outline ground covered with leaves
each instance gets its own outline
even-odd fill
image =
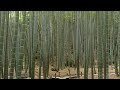
[[[55,77],[55,73],[56,73],[56,77],[63,77],[68,76],[68,77],[71,76],[77,76],[77,69],[69,67],[71,68],[68,68],[68,67],[64,69],[59,71],[60,72],[52,71],[51,72],[51,68],[53,68],[51,65],[49,71],[49,76],[51,77]],[[111,79],[120,79],[120,77],[116,76],[115,71],[115,69],[110,66],[109,67],[109,72],[108,76],[109,74],[108,78]],[[36,67],[35,70],[35,79],[40,79],[38,77],[39,75],[38,72],[39,74],[38,70],[39,72],[38,67]],[[80,80],[81,79],[84,79],[84,68],[80,68],[80,74],[81,74],[82,71],[82,75],[80,75]],[[98,79],[98,69],[96,66],[95,70],[96,68],[96,74],[94,74],[94,79]],[[91,68],[89,68],[88,75],[88,79],[91,79]],[[70,71],[70,75],[69,76],[69,71]],[[42,68],[40,69],[42,70]],[[44,71],[42,71],[42,72],[43,72]],[[43,74],[42,75],[43,77]]]

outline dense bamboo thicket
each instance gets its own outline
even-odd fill
[[[38,69],[39,79],[41,79],[41,75],[43,75],[44,79],[47,79],[49,75],[49,69],[52,65],[57,71],[65,69],[67,67],[72,67],[78,70],[76,72],[77,74],[77,78],[81,79],[81,68],[84,68],[84,79],[88,79],[88,73],[90,68],[91,74],[91,78],[94,79],[94,75],[96,71],[95,67],[97,67],[98,73],[98,79],[109,79],[109,66],[115,66],[115,73],[119,78],[120,72],[120,16],[120,12],[116,11],[0,11],[0,79],[22,79],[22,73],[28,74],[31,79],[35,79],[35,68],[37,65]]]

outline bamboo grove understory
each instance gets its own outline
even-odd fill
[[[109,65],[115,66],[115,73],[119,78],[120,72],[120,11],[0,11],[0,79],[21,79],[22,72],[28,73],[30,78],[33,79],[35,78],[35,70],[36,64],[38,67],[39,79],[41,79],[42,72],[45,80],[49,75],[49,71],[50,65],[54,66],[58,71],[66,68],[67,67],[71,67],[76,68],[77,78],[81,78],[80,74],[81,68],[84,68],[84,79],[88,79],[88,73],[90,68],[91,72],[91,78],[94,79],[94,75],[96,72],[95,67],[99,68],[98,69],[98,79],[109,79]]]

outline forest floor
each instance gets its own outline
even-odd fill
[[[54,71],[50,71],[52,70],[50,69],[54,67],[50,66],[49,67],[49,77],[55,77],[55,73],[56,73],[56,77],[62,78],[63,77],[69,77],[69,69],[70,71],[70,76],[77,76],[77,69],[70,67],[68,67],[62,70],[59,70],[59,72]],[[108,79],[120,79],[120,75],[118,78],[115,73],[115,69],[113,68],[111,67],[113,66],[109,66],[108,73],[109,73],[108,76],[109,74]],[[39,70],[37,64],[35,67],[35,79],[39,79]],[[82,71],[82,76],[80,75],[80,80],[81,79],[84,79],[84,68],[81,68],[80,66],[80,73],[81,74]],[[95,66],[96,74],[94,74],[94,79],[98,79],[98,68],[96,67]],[[88,79],[92,79],[91,76],[91,68],[89,68],[88,73]],[[41,68],[41,77],[42,75],[41,79],[43,79],[43,68]],[[26,79],[30,79],[31,78],[26,78]],[[24,70],[22,73],[24,74]],[[26,76],[28,77],[28,75]],[[75,79],[77,79],[76,77]]]
[[[49,66],[50,67],[50,69],[49,69],[49,76],[53,76],[54,77],[55,76],[55,73],[56,73],[56,75],[58,77],[60,76],[61,77],[69,76],[69,72],[68,69],[70,69],[70,74],[71,76],[77,75],[77,69],[74,68],[65,68],[66,69],[60,70],[59,72],[56,73],[56,71],[51,71],[51,68],[53,68],[52,66]],[[110,66],[109,66],[109,76],[108,77],[109,79],[120,79],[120,77],[117,77],[115,73],[115,69]],[[84,68],[80,68],[80,74],[82,72],[82,76],[80,76],[80,79],[84,79]],[[38,79],[38,68],[37,67],[35,68],[35,79]],[[95,68],[96,69],[96,74],[94,74],[94,79],[98,79],[98,68],[97,67]],[[89,70],[88,70],[88,79],[91,79],[91,69],[89,68]],[[44,75],[42,74],[42,76]],[[42,68],[41,68],[42,69]],[[43,71],[43,70],[42,70]],[[59,73],[60,72],[60,73]]]

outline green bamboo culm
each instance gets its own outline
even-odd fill
[[[114,21],[113,25],[114,35],[113,40],[113,44],[114,52],[113,50],[114,54],[114,60],[113,58],[114,61],[115,69],[115,73],[118,77],[118,50],[117,52],[118,48],[118,42],[117,44],[118,33],[118,23],[117,19],[118,21],[118,16],[117,12],[113,12],[115,13],[113,17],[114,19],[113,23]]]
[[[12,50],[12,58],[10,70],[10,79],[13,79],[14,77],[14,70],[16,66],[16,64],[18,60],[16,62],[16,50],[17,48],[16,44],[17,46],[17,41],[18,29],[18,25],[19,15],[19,11],[16,11],[15,14],[15,24],[14,29],[13,33],[14,32],[13,37],[13,41],[12,45],[13,43]]]
[[[88,79],[88,59],[89,49],[88,44],[89,46],[88,39],[88,15],[86,14],[90,14],[88,12],[84,12],[84,23],[85,23],[84,27],[85,31],[84,32],[84,41],[85,39],[84,43],[85,47],[84,45],[84,56],[85,54],[84,59],[85,57],[84,66],[85,64],[84,69],[84,79]]]
[[[1,18],[0,16],[1,20],[0,23],[1,21],[0,25],[1,23],[1,28],[0,33],[1,31],[0,36],[0,78],[2,78],[1,74],[2,76],[3,66],[3,62],[2,58],[3,52],[3,44],[4,34],[4,30],[5,16],[5,12],[3,11],[1,11]]]
[[[108,58],[109,60],[108,55],[109,50],[108,45],[108,12],[106,10],[105,15],[105,23],[106,21],[105,25],[105,29],[106,33],[105,31],[106,41],[106,54],[104,55],[106,55],[104,67],[104,79],[108,79]],[[106,64],[106,65],[105,66],[105,64]]]
[[[20,50],[18,51],[19,53],[18,53],[18,58],[17,59],[18,59],[18,66],[17,66],[18,68],[17,68],[18,70],[17,70],[17,76],[16,77],[17,77],[17,79],[21,79],[21,71],[22,71],[22,66],[23,66],[23,57],[24,57],[24,42],[25,42],[24,37],[25,37],[25,30],[24,29],[25,29],[26,12],[24,11],[22,12],[22,15],[23,15],[23,23],[21,27],[21,29],[19,28],[20,29],[19,31],[19,36],[18,37],[19,37],[18,43],[20,44],[18,45],[18,50]],[[20,42],[20,43],[19,42]]]
[[[90,50],[89,54],[90,52],[90,56],[91,70],[91,78],[94,79],[94,66],[93,68],[94,64],[94,26],[95,22],[93,14],[94,13],[90,11],[90,27],[91,25],[90,30],[90,42],[91,40],[90,44],[90,48],[89,52]]]
[[[101,28],[103,27],[99,27],[99,25],[102,26],[102,21],[101,20],[102,16],[102,12],[98,11],[97,13],[97,17],[98,19],[97,20],[98,24],[97,22],[98,26],[97,24],[98,36],[98,57],[97,55],[98,59],[98,79],[102,79],[103,78],[102,73],[102,34],[103,36]]]
[[[38,16],[38,12],[34,12],[34,24],[33,37],[33,53],[32,66],[32,70],[31,74],[32,72],[31,77],[33,80],[35,76],[34,77],[35,73],[35,57],[38,47],[37,48],[38,44],[38,33],[37,35],[38,31],[37,32],[38,28],[38,21],[37,23]]]
[[[41,58],[43,62],[43,75],[44,79],[47,79],[47,75],[46,70],[47,72],[46,68],[47,70],[47,64],[46,59],[47,61],[46,56],[46,12],[42,11],[42,27],[41,25],[42,29],[42,32],[41,30],[42,35],[41,38],[42,42],[40,43],[42,43],[41,48],[42,48],[41,53]]]
[[[76,53],[77,67],[77,77],[80,78],[80,68],[79,63],[80,65],[79,61],[79,59],[80,47],[79,49],[80,45],[80,31],[79,24],[80,24],[79,20],[80,16],[80,12],[76,12],[77,16],[77,23],[76,34],[77,32],[76,37]]]
[[[120,22],[118,22],[118,56],[119,68],[119,77],[120,75]],[[117,19],[120,20],[120,18]],[[120,15],[120,12],[118,12],[119,13]]]
[[[8,79],[8,63],[9,65],[8,60],[9,60],[8,57],[8,37],[9,23],[9,11],[7,11],[6,14],[6,22],[5,35],[6,39],[5,40],[5,50],[4,48],[5,52],[5,56],[4,67],[4,79]]]
[[[30,59],[29,66],[30,64],[29,70],[30,76],[33,80],[34,78],[34,72],[33,74],[34,70],[34,59],[35,61],[34,56],[34,55],[33,51],[34,53],[33,48],[33,36],[34,22],[34,11],[31,11],[30,14],[30,27],[29,31],[30,35],[29,38],[30,36]]]

